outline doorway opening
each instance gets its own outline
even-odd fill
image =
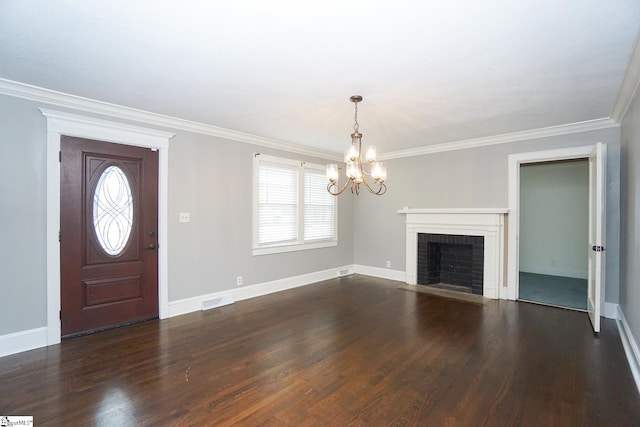
[[[600,331],[600,318],[603,311],[605,270],[606,212],[605,206],[606,194],[606,168],[607,148],[606,144],[599,142],[592,145],[514,154],[508,155],[508,189],[509,211],[507,274],[508,278],[506,289],[506,295],[507,299],[515,300],[519,298],[520,282],[519,275],[520,253],[520,179],[521,165],[555,161],[587,158],[589,170],[588,199],[588,243],[587,247],[588,257],[587,312],[595,333]]]
[[[589,166],[587,158],[523,164],[520,166],[520,192],[519,289],[518,300],[584,311],[587,310],[588,271],[589,191]]]

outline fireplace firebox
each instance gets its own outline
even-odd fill
[[[428,286],[432,285],[475,294],[483,296],[484,236],[479,236],[418,233],[417,264],[417,284]]]

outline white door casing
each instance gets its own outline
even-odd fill
[[[66,135],[150,148],[159,151],[158,212],[158,268],[159,318],[168,318],[168,261],[167,248],[168,216],[168,156],[169,140],[175,134],[151,129],[41,108],[40,110],[47,120],[47,229],[46,233],[47,257],[47,346],[61,342],[61,332],[59,315],[60,307],[60,246],[58,236],[60,225],[60,169],[59,156],[61,135]]]
[[[605,242],[605,196],[606,171],[605,167],[606,161],[606,144],[598,143],[593,145],[581,146],[550,150],[514,154],[508,155],[508,188],[509,214],[508,241],[507,272],[507,292],[506,299],[514,300],[518,298],[519,292],[519,233],[520,177],[520,166],[523,164],[575,159],[589,159],[593,152],[597,151],[596,155],[599,166],[597,182],[599,182],[601,191],[599,195],[600,199],[599,211],[589,209],[590,225],[594,214],[594,225],[598,220],[600,224],[600,241]],[[596,304],[598,311],[597,316],[599,321],[599,317],[602,311],[602,291],[604,284],[605,271],[604,264],[604,255],[600,251],[599,260],[599,278],[597,286],[594,278],[593,298],[594,306],[594,318]],[[596,179],[590,168],[589,178],[590,194],[592,182],[596,184]],[[604,246],[604,243],[600,243],[595,246]]]

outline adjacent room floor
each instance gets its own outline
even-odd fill
[[[541,303],[561,307],[583,310],[587,310],[587,280],[574,278],[520,272],[519,277],[519,300]]]

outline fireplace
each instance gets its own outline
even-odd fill
[[[476,255],[476,259],[471,261],[471,292],[489,298],[498,299],[502,296],[506,299],[506,287],[504,287],[504,228],[507,209],[413,209],[405,208],[397,212],[406,215],[406,263],[405,282],[412,285],[421,284],[424,280],[420,271],[423,267],[419,259],[425,249],[419,251],[419,239],[445,240],[433,242],[431,258],[440,257],[440,276],[428,277],[427,281],[439,280],[440,283],[459,280],[461,276],[467,274],[461,266],[466,263],[459,254],[451,255],[451,251]],[[444,249],[445,266],[458,265],[454,271],[445,271],[444,280],[442,274],[442,263]],[[454,282],[454,286],[464,286],[468,292],[469,286],[468,280],[464,279],[466,284],[460,285]],[[429,246],[427,245],[427,263],[429,256]],[[454,246],[466,246],[466,248],[454,248]],[[432,237],[418,237],[421,235],[429,235]],[[433,236],[449,236],[432,238]],[[451,256],[456,257],[452,262]],[[482,252],[482,257],[477,256]]]
[[[417,264],[417,284],[430,286],[434,285],[441,288],[483,295],[484,236],[450,235],[426,233],[418,233]]]

